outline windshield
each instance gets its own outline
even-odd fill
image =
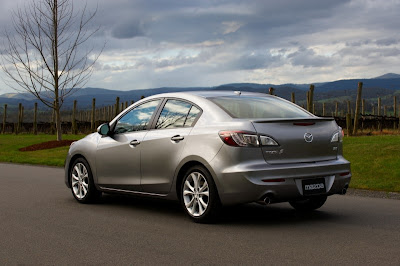
[[[291,118],[308,118],[312,116],[300,107],[284,100],[274,97],[266,97],[244,96],[223,96],[221,97],[215,97],[208,99],[215,103],[227,112],[231,116],[235,118],[264,119]]]

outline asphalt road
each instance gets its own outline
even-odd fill
[[[0,264],[116,264],[221,265],[244,264],[248,265],[271,264],[321,264],[372,265],[400,265],[400,200],[370,198],[351,196],[332,196],[320,210],[310,214],[298,214],[287,204],[278,204],[267,206],[249,204],[223,210],[224,219],[218,224],[210,225],[195,224],[186,217],[178,204],[172,202],[107,195],[100,204],[92,205],[85,205],[77,203],[63,182],[63,169],[57,168],[4,164],[0,164]]]

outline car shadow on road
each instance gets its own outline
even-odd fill
[[[264,225],[307,224],[324,221],[336,221],[341,218],[340,216],[323,210],[323,207],[319,210],[308,212],[299,212],[295,210],[287,203],[274,204],[266,206],[254,203],[231,207],[227,207],[223,209],[221,214],[220,223],[236,225],[244,224],[259,225]]]
[[[215,224],[236,225],[262,225],[307,224],[324,221],[336,222],[344,218],[340,215],[332,212],[325,211],[323,206],[320,210],[304,213],[296,211],[287,203],[274,204],[266,206],[254,203],[222,208],[219,217]],[[140,211],[144,214],[152,215],[156,214],[165,216],[163,218],[183,219],[187,218],[179,202],[151,198],[120,195],[107,194],[102,197],[100,205],[121,209],[128,209]]]

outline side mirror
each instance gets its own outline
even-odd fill
[[[109,124],[107,123],[103,123],[105,124],[101,124],[97,129],[97,131],[100,135],[105,136],[109,135],[110,129]]]

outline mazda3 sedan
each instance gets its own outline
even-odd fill
[[[185,212],[196,222],[206,222],[215,218],[222,206],[254,202],[266,204],[282,202],[289,202],[296,210],[307,211],[319,209],[330,195],[346,193],[351,177],[350,163],[342,156],[342,145],[343,131],[332,118],[317,117],[294,104],[278,97],[259,93],[219,91],[198,91],[192,92],[159,94],[141,100],[127,108],[110,122],[99,126],[97,132],[71,144],[65,163],[65,182],[78,202],[85,203],[96,201],[103,193],[121,193],[179,200]]]

